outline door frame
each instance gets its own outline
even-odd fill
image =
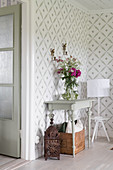
[[[34,119],[35,121],[34,115],[35,117],[34,106],[34,61],[34,39],[35,41],[34,32],[34,16],[35,12],[34,7],[34,3],[31,1],[33,0],[21,0],[22,6],[22,44],[21,48],[22,50],[21,57],[22,55],[21,62],[22,60],[21,71],[21,116],[21,158],[22,158],[26,160],[35,160],[35,126]]]

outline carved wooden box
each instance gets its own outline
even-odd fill
[[[51,126],[45,131],[44,142],[44,152],[45,160],[47,160],[47,158],[53,157],[57,157],[59,161],[60,157],[60,142],[59,135],[61,134],[59,134],[57,129],[53,126]]]

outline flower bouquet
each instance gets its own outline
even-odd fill
[[[62,58],[60,56],[57,60],[56,58],[55,60],[58,64],[59,69],[58,67],[57,72],[60,76],[62,80],[65,80],[64,87],[65,85],[65,93],[63,94],[62,95],[63,98],[68,100],[72,99],[71,100],[77,99],[78,95],[78,93],[77,89],[78,85],[77,78],[81,76],[81,72],[79,68],[80,63],[81,64],[77,59],[72,57],[72,56],[69,57],[64,60],[60,59]]]

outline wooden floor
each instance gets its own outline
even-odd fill
[[[8,164],[10,162],[14,161],[16,159],[9,157],[5,157],[7,156],[0,155],[0,167],[4,165],[4,164]]]
[[[1,155],[0,156],[0,170],[13,170],[17,169],[17,168],[22,166],[25,165],[31,161],[27,161],[22,159],[16,159],[14,158]]]
[[[109,150],[113,147],[113,140],[109,143],[106,138],[103,138],[99,139],[91,145],[90,149],[87,148],[83,151],[82,151],[75,156],[73,159],[71,155],[61,155],[61,159],[59,160],[53,159],[49,159],[46,161],[45,162],[44,158],[40,158],[20,168],[17,168],[17,170],[113,170],[113,150]]]

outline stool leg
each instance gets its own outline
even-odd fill
[[[97,139],[98,131],[99,122],[97,120],[97,126],[96,130],[95,139]]]
[[[105,132],[107,138],[110,143],[109,135],[108,137],[108,135],[104,124],[103,121],[101,121],[103,128]]]
[[[98,126],[98,122],[97,120],[95,125],[93,134],[92,139],[92,143],[93,143],[96,132]]]

